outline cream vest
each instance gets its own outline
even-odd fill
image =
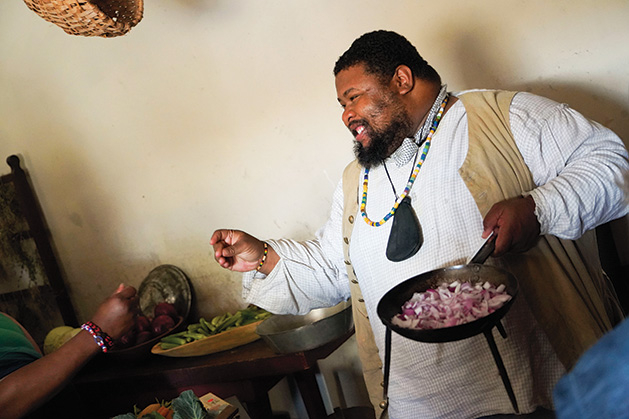
[[[589,231],[576,241],[562,240],[552,236],[542,236],[535,247],[524,254],[504,256],[511,271],[519,280],[521,291],[537,320],[546,333],[560,360],[568,370],[572,368],[580,355],[616,323],[622,316],[614,291],[601,268],[594,231]],[[459,173],[474,198],[483,218],[494,203],[521,195],[535,187],[532,176],[515,143],[510,129],[509,108],[515,92],[497,91],[477,91],[458,96],[467,111],[469,144],[468,153]],[[350,260],[349,253],[354,222],[358,215],[359,190],[361,167],[355,160],[347,166],[343,175],[344,204],[343,225],[344,255],[349,277],[358,350],[368,391],[378,418],[383,409],[379,405],[382,400],[382,364],[370,325],[360,287]]]

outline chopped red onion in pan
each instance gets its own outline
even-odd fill
[[[411,299],[403,305],[401,313],[393,317],[392,323],[400,327],[415,329],[434,329],[458,325],[470,322],[486,316],[495,311],[512,298],[505,290],[505,285],[501,284],[496,287],[488,282],[472,284],[468,282],[461,283],[455,281],[449,284],[444,283],[435,289],[429,289],[424,292],[414,293]]]

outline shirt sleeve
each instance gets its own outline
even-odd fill
[[[317,231],[313,240],[297,241],[284,239],[278,240],[267,240],[268,244],[279,254],[280,260],[268,277],[255,271],[243,273],[243,298],[248,301],[276,314],[304,314],[315,308],[329,307],[349,298],[350,294],[347,272],[344,264],[342,244],[342,219],[343,203],[342,182],[339,182],[334,193],[333,202],[329,218],[325,225]]]
[[[566,105],[528,93],[517,93],[513,100],[510,111],[511,128],[517,145],[525,162],[531,171],[537,188],[529,192],[536,204],[535,212],[541,226],[541,234],[551,234],[564,239],[577,239],[585,232],[601,224],[626,215],[629,209],[625,201],[621,185],[624,172],[629,170],[627,150],[618,136],[610,130],[595,122],[589,120]]]

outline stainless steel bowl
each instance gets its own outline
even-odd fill
[[[315,309],[304,315],[275,315],[268,318],[257,326],[256,331],[268,345],[278,353],[291,353],[309,350],[325,344],[341,336],[351,330],[353,325],[351,302],[347,300],[332,307]]]

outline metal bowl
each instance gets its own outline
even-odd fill
[[[186,320],[190,311],[192,299],[192,287],[188,278],[184,272],[179,268],[173,265],[160,265],[152,270],[139,286],[138,292],[140,308],[143,314],[149,317],[153,317],[154,313],[154,307],[161,302],[166,302],[174,305],[178,314]]]
[[[315,309],[304,315],[272,315],[257,326],[256,333],[275,351],[279,353],[292,353],[310,350],[323,345],[337,338],[350,331],[353,325],[351,302],[347,300],[332,307]]]

